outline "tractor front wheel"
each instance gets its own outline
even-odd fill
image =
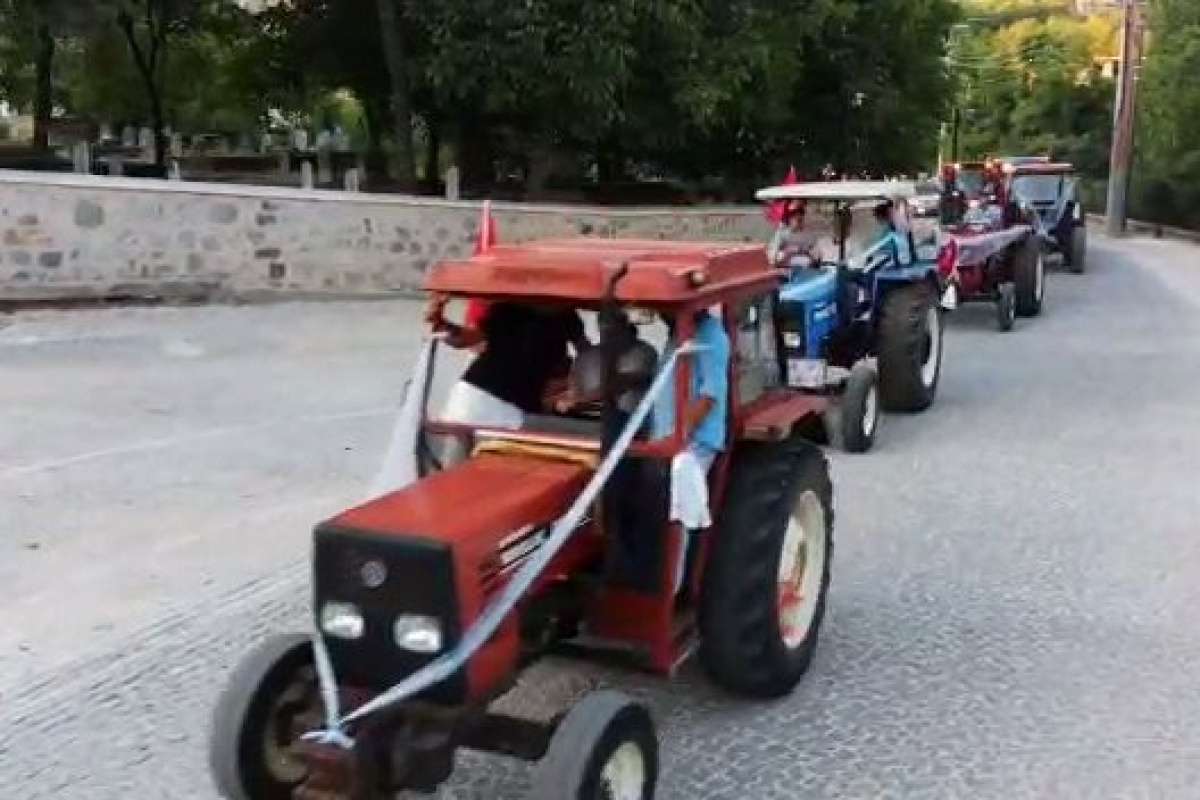
[[[1015,313],[1020,316],[1029,317],[1038,315],[1041,311],[1045,287],[1045,270],[1043,249],[1037,239],[1031,237],[1014,255]]]
[[[732,692],[753,697],[779,697],[791,691],[811,665],[824,612],[830,576],[833,519],[832,488],[827,461],[818,448],[797,438],[782,443],[746,445],[737,450],[724,510],[714,531],[702,586],[700,610],[701,663],[714,681]]]
[[[872,446],[880,418],[877,377],[874,368],[867,362],[858,362],[852,369],[842,397],[841,408],[841,428],[844,448],[850,453],[860,453],[868,451]]]
[[[935,290],[927,284],[915,284],[891,290],[883,302],[877,329],[877,344],[880,396],[884,409],[891,411],[913,412],[927,409],[934,401],[942,363],[944,322]]]
[[[553,734],[546,754],[539,763],[535,773],[531,795],[533,800],[653,800],[658,774],[658,744],[654,725],[646,708],[618,691],[602,690],[588,694],[568,712]]]
[[[998,288],[996,302],[997,327],[1002,332],[1007,332],[1012,330],[1015,321],[1016,307],[1015,291],[1012,283],[1005,283]]]
[[[1085,265],[1087,245],[1086,228],[1082,225],[1078,225],[1073,228],[1070,239],[1069,248],[1064,257],[1067,266],[1072,273],[1081,274],[1085,271]]]
[[[262,642],[237,665],[220,697],[213,716],[209,752],[210,767],[219,794],[228,800],[291,800],[294,789],[306,779],[306,764],[294,748],[301,733],[321,726],[322,712],[310,638],[301,634],[276,635]]]

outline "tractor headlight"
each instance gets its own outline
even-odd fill
[[[393,638],[396,646],[414,653],[431,654],[439,652],[442,648],[443,638],[441,624],[437,618],[429,616],[413,614],[402,614],[396,618],[393,627]]]
[[[785,347],[791,349],[798,349],[804,347],[804,341],[802,335],[796,332],[785,332],[783,335],[783,342]]]
[[[328,602],[321,608],[320,617],[320,627],[323,633],[338,638],[350,640],[356,640],[362,637],[365,629],[365,622],[361,610],[353,603]]]

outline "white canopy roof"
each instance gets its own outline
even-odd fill
[[[848,201],[868,199],[888,199],[915,196],[915,184],[910,181],[833,181],[831,182],[809,182],[775,186],[759,190],[756,194],[756,198],[761,201],[772,201],[796,199],[815,200],[837,200]]]

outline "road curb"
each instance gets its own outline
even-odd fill
[[[1134,220],[1126,220],[1127,233],[1147,235],[1160,239],[1164,238],[1191,242],[1200,244],[1200,231],[1194,231],[1187,229]],[[1106,216],[1097,214],[1087,214],[1089,224],[1104,225],[1106,221]]]

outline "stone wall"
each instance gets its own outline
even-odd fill
[[[424,271],[439,259],[468,254],[476,238],[480,204],[411,197],[209,184],[12,172],[0,174],[0,302],[112,297],[149,297],[217,299],[307,295],[356,295],[411,291],[419,288]],[[630,237],[766,241],[770,231],[759,208],[731,207],[698,209],[565,207],[499,203],[493,207],[501,241],[581,234]]]

